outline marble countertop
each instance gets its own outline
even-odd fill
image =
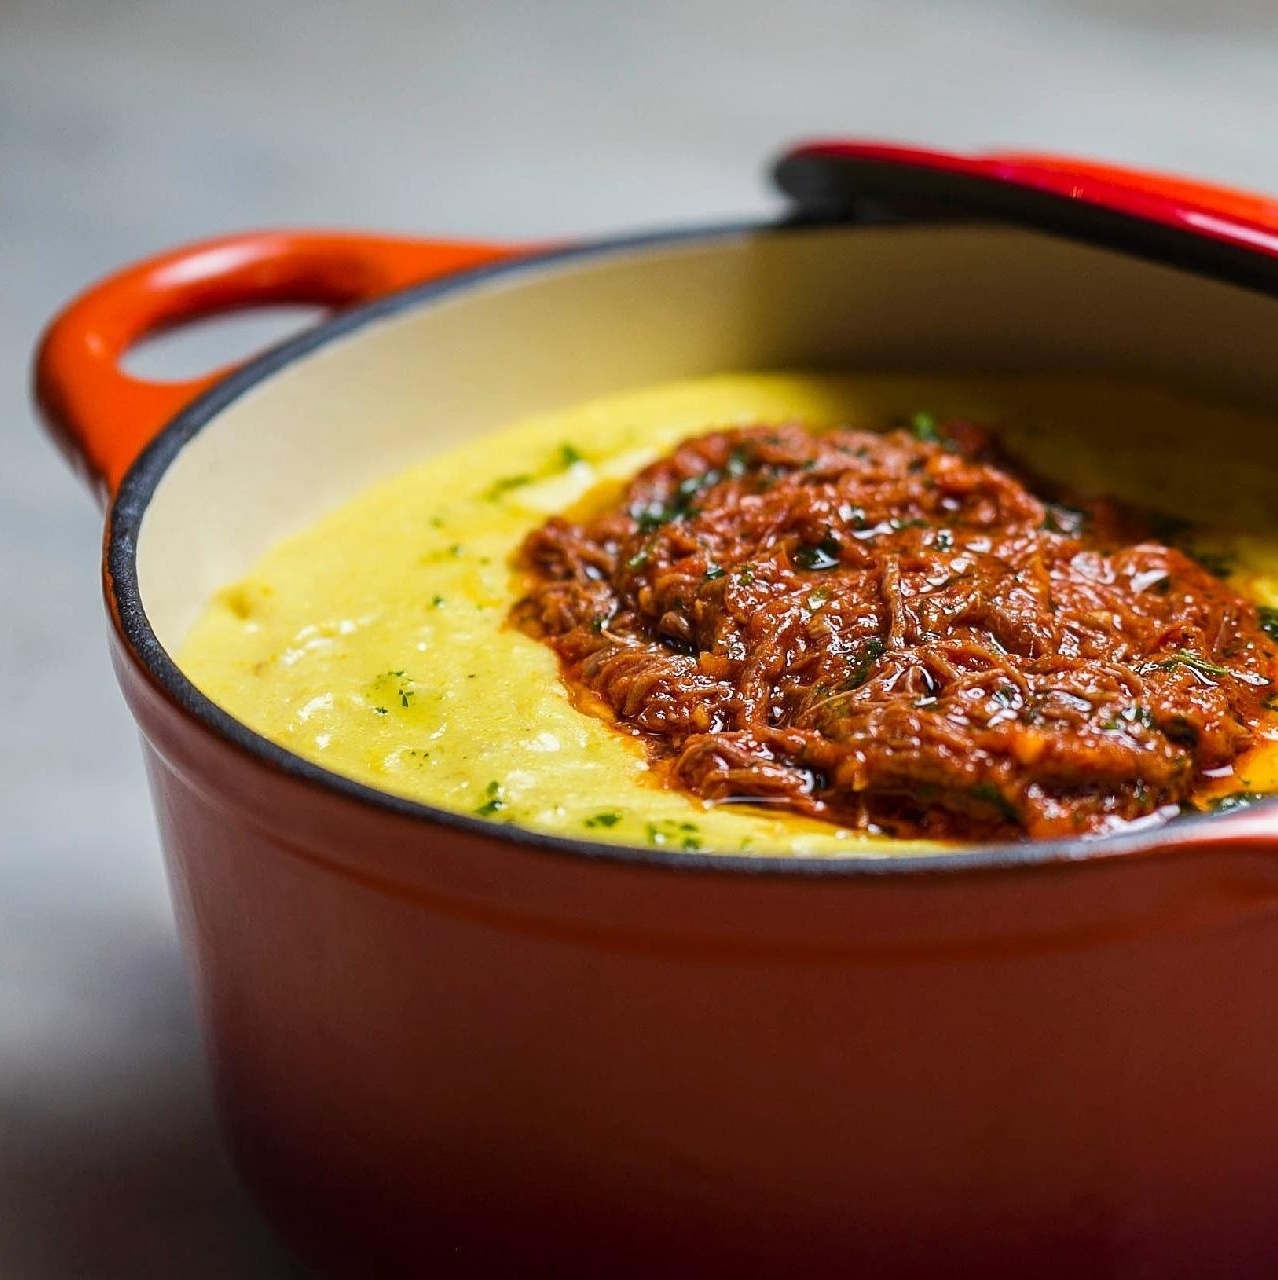
[[[960,147],[1008,145],[1095,155],[1278,192],[1278,147],[1271,132],[1278,10],[1269,0],[1208,6],[1186,0],[797,0],[787,6],[684,0],[621,7],[569,1],[304,6],[299,0],[176,0],[8,0],[0,6],[0,578],[0,665],[10,709],[0,720],[0,1269],[6,1280],[103,1277],[266,1280],[295,1273],[240,1191],[218,1145],[138,754],[107,662],[96,572],[101,517],[38,433],[26,400],[27,358],[40,325],[82,284],[127,260],[192,237],[261,224],[337,225],[498,238],[562,237],[768,212],[765,164],[789,139],[843,132]],[[278,330],[262,320],[165,342],[139,354],[135,367],[157,374],[195,371]]]

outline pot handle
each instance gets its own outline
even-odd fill
[[[951,201],[957,207],[1039,223],[1046,218],[1042,197],[1055,198],[1053,226],[1072,209],[1090,208],[1169,227],[1236,248],[1278,259],[1278,200],[1166,174],[1047,154],[1006,151],[969,155],[867,141],[834,139],[805,142],[783,154],[774,171],[775,180],[801,211],[827,218],[853,215],[860,196]],[[1026,203],[1025,195],[1035,196],[1035,204]]]
[[[268,305],[311,304],[338,310],[363,303],[406,286],[517,255],[525,250],[487,244],[305,231],[267,231],[242,234],[191,244],[138,263],[93,285],[58,314],[41,339],[33,365],[34,397],[48,430],[75,470],[83,476],[103,503],[111,498],[132,461],[175,415],[239,365],[181,382],[155,382],[135,377],[120,369],[121,358],[144,337],[218,314]]]

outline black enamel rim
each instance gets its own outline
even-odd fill
[[[339,315],[265,352],[223,379],[176,416],[135,460],[124,478],[108,513],[105,561],[121,631],[132,652],[173,702],[222,738],[269,767],[372,808],[542,853],[673,870],[802,878],[888,876],[987,871],[1069,865],[1137,854],[1165,854],[1202,841],[1204,823],[1227,823],[1227,818],[1204,814],[1125,833],[1087,839],[991,843],[943,853],[807,856],[682,853],[551,835],[449,811],[381,791],[310,762],[250,729],[200,692],[181,671],[153,631],[141,600],[136,560],[138,534],[148,505],[172,461],[220,412],[257,385],[322,348],[383,319],[435,303],[498,280],[515,282],[551,269],[572,267],[600,258],[713,241],[744,242],[760,235],[787,234],[786,226],[769,223],[738,223],[606,239],[564,249],[523,256],[396,292]],[[1181,244],[1176,264],[1219,278],[1219,262],[1204,262]],[[1248,283],[1266,293],[1278,292],[1261,270]],[[1278,800],[1260,807],[1278,814]],[[1091,239],[1072,228],[1072,238]],[[1168,258],[1157,251],[1141,256]]]

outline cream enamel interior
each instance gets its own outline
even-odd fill
[[[875,228],[729,236],[546,264],[369,325],[284,369],[221,412],[171,465],[145,515],[138,546],[139,579],[146,611],[162,643],[173,653],[209,595],[245,574],[270,546],[389,474],[518,419],[652,383],[728,371],[779,368],[1075,373],[1139,379],[1272,413],[1278,402],[1278,374],[1266,356],[1275,335],[1275,304],[1259,295],[1101,251],[1007,229]]]
[[[210,592],[243,575],[269,546],[373,483],[458,442],[534,413],[563,408],[613,391],[724,371],[804,368],[1006,372],[1081,372],[1125,376],[1222,398],[1271,413],[1278,405],[1278,304],[1246,290],[1057,239],[1008,229],[882,227],[736,235],[566,261],[496,279],[444,300],[372,323],[286,367],[225,408],[173,461],[149,504],[139,533],[138,572],[143,605],[160,642],[173,653]]]

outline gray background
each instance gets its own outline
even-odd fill
[[[217,1144],[132,728],[108,670],[96,576],[100,517],[38,434],[26,401],[27,354],[43,321],[82,284],[125,261],[187,238],[263,224],[338,225],[498,238],[559,237],[766,212],[775,206],[763,180],[764,163],[789,139],[841,132],[954,146],[1031,145],[1171,169],[1278,193],[1278,4],[1144,0],[953,0],[609,3],[310,3],[299,1],[0,0],[0,664],[5,712],[0,715],[0,1275],[7,1280],[54,1277],[282,1277],[292,1272],[240,1193]],[[262,320],[144,349],[135,368],[184,373],[281,330]]]

